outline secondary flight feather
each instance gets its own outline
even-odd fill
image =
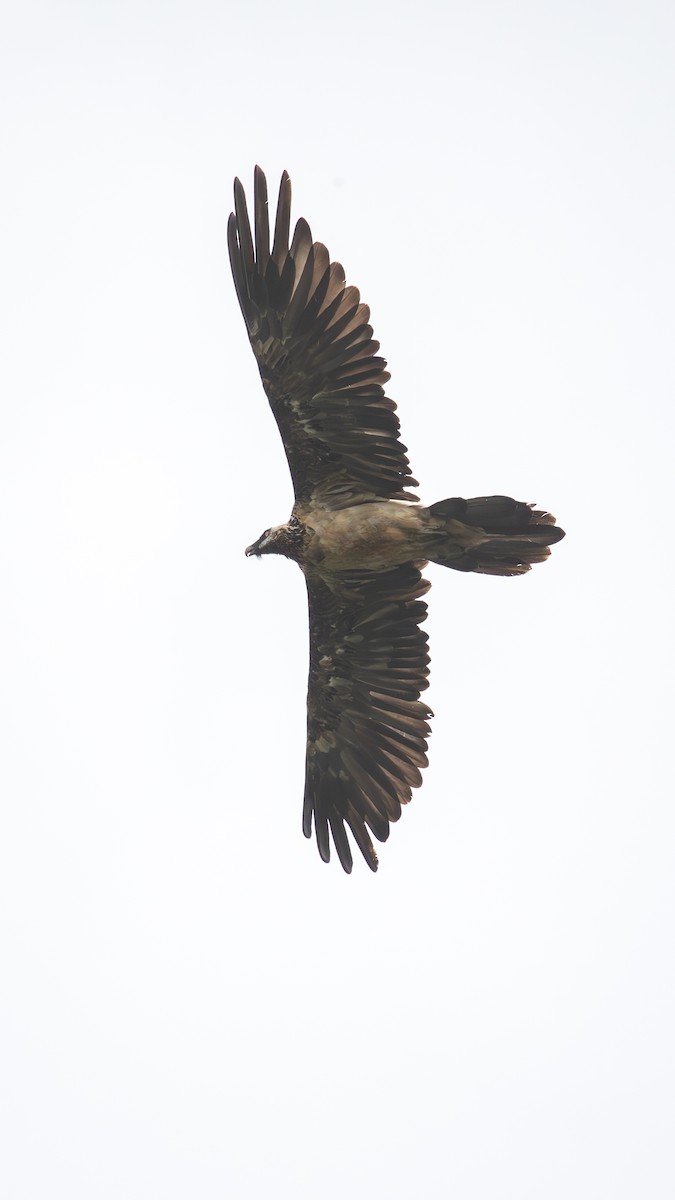
[[[390,377],[371,328],[369,310],[322,243],[314,242],[307,222],[300,218],[290,239],[291,183],[286,171],[282,176],[272,239],[264,172],[255,167],[252,231],[243,186],[235,179],[235,210],[228,223],[228,245],[235,287],[264,388],[280,432],[293,481],[295,501],[288,523],[268,529],[246,551],[246,555],[281,554],[296,561],[304,573],[309,599],[310,655],[307,707],[307,741],[303,831],[310,838],[313,826],[321,858],[329,862],[332,843],[346,872],[353,868],[349,833],[373,871],[379,865],[372,838],[383,842],[422,778],[432,713],[419,697],[428,684],[428,639],[420,627],[428,612],[422,597],[431,586],[421,575],[429,560],[457,570],[502,575],[521,575],[550,554],[549,547],[565,535],[548,512],[503,496],[447,499],[425,508],[419,503],[405,447],[400,440],[396,406],[383,389]]]

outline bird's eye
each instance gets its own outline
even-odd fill
[[[268,538],[271,532],[271,528],[268,528],[263,534],[263,538]]]

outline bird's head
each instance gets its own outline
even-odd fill
[[[265,554],[280,554],[295,559],[298,553],[300,528],[296,519],[292,519],[288,524],[275,526],[265,530],[258,540],[246,548],[245,553],[247,557],[254,556],[258,557]]]
[[[259,538],[245,549],[245,554],[247,557],[254,556],[259,557],[264,554],[274,553],[278,552],[276,545],[276,536],[280,527],[276,526],[265,530]]]

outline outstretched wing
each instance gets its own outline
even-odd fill
[[[358,288],[346,285],[342,265],[330,262],[326,246],[313,242],[307,221],[299,219],[289,247],[291,185],[287,172],[282,175],[272,250],[270,240],[267,186],[263,172],[256,166],[254,188],[255,232],[252,236],[243,186],[235,179],[235,211],[228,220],[228,244],[236,290],[265,390],[284,442],[298,506],[309,503],[338,508],[375,499],[417,500],[406,488],[418,484],[411,474],[405,447],[400,441],[395,403],[385,396],[383,385],[389,378],[385,360],[377,355],[379,343],[373,340],[369,308],[361,303]]]
[[[420,768],[427,765],[426,751],[431,711],[418,698],[427,685],[428,667],[427,635],[418,628],[428,611],[421,598],[430,586],[412,562],[381,573],[347,571],[328,580],[306,573],[310,618],[310,661],[308,695],[308,732],[303,830],[309,838],[313,819],[320,856],[329,862],[331,833],[343,870],[351,872],[352,856],[345,825],[349,828],[373,872],[379,863],[369,833],[382,842],[389,836],[390,821],[397,821],[414,788],[421,784]]]

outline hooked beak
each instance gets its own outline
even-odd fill
[[[245,548],[245,556],[248,557],[260,554],[260,545],[263,539],[261,536],[257,541]]]

